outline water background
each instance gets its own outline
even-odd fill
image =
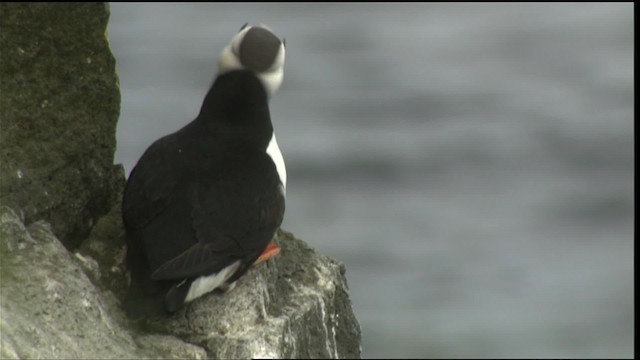
[[[112,3],[109,35],[117,63],[123,97],[115,162],[123,163],[128,174],[141,154],[155,139],[181,128],[195,117],[215,73],[218,54],[244,22],[267,24],[288,43],[283,86],[271,102],[272,117],[288,170],[287,211],[283,226],[318,250],[345,263],[352,302],[363,331],[363,357],[633,357],[634,241],[634,66],[633,4],[586,3],[542,4],[481,3],[329,4],[190,4]]]

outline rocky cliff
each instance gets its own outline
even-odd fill
[[[114,59],[105,34],[109,13],[107,4],[63,4],[1,3],[0,9],[0,269],[0,356],[8,358],[139,358],[224,358],[289,357],[356,358],[360,356],[360,328],[351,308],[344,265],[319,254],[289,233],[280,230],[278,242],[282,249],[279,256],[249,271],[230,293],[204,296],[172,316],[130,323],[118,307],[129,278],[123,264],[125,250],[124,237],[119,208],[124,178],[122,166],[112,164],[120,98]]]

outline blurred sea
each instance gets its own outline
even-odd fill
[[[634,348],[634,64],[633,3],[593,3],[450,3],[276,4],[258,3],[216,4],[112,3],[109,35],[116,58],[123,96],[116,158],[129,172],[146,147],[159,137],[179,129],[195,117],[215,74],[218,54],[244,22],[267,24],[288,42],[284,84],[271,103],[272,118],[288,170],[287,209],[284,227],[321,252],[346,263],[351,299],[363,331],[363,357],[632,357]]]

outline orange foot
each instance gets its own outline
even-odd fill
[[[254,265],[260,264],[260,263],[264,262],[270,258],[275,256],[278,255],[281,249],[277,246],[273,240],[272,240],[265,249],[255,262]]]

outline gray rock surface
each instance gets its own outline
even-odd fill
[[[78,358],[90,353],[97,357],[125,357],[135,353],[136,345],[109,315],[109,311],[96,290],[69,253],[55,237],[46,222],[36,222],[26,228],[16,213],[4,206],[0,213],[0,235],[3,239],[0,250],[2,267],[0,287],[1,303],[2,357],[35,358]]]
[[[11,209],[3,206],[0,210],[0,304],[0,357],[5,358],[125,358],[148,357],[203,358],[207,355],[204,349],[184,342],[172,336],[143,335],[130,331],[113,297],[99,290],[89,279],[74,257],[55,236],[46,222],[38,221],[26,227],[20,217]]]
[[[253,268],[239,281],[233,290],[225,294],[213,293],[196,300],[172,316],[149,319],[132,326],[137,334],[162,334],[176,336],[186,342],[204,348],[209,357],[220,358],[360,358],[360,328],[351,308],[343,264],[319,254],[288,232],[279,230],[277,242],[281,248],[281,253],[267,262]],[[122,228],[120,208],[115,206],[110,213],[98,222],[91,235],[76,253],[76,258],[94,283],[105,292],[104,296],[117,308],[117,300],[124,297],[127,281],[126,270],[124,266],[124,232]]]
[[[109,15],[108,5],[104,3],[4,3],[0,4],[0,144],[0,204],[23,210],[26,224],[43,218],[51,224],[54,232],[69,248],[74,248],[85,237],[96,220],[110,210],[114,199],[113,189],[122,178],[122,167],[113,165],[116,126],[119,113],[120,96],[114,61],[105,33]]]
[[[199,299],[169,319],[155,319],[148,322],[146,326],[160,332],[175,334],[191,343],[197,344],[207,349],[209,355],[218,358],[360,358],[360,328],[352,311],[344,275],[345,265],[319,254],[289,233],[281,230],[278,237],[278,243],[282,249],[280,255],[259,266],[254,267],[241,279],[233,290],[226,294],[212,294]]]
[[[4,358],[72,358],[137,357],[192,358],[360,358],[360,328],[351,308],[343,265],[327,257],[320,255],[289,233],[280,230],[278,242],[282,249],[280,255],[252,269],[240,280],[235,288],[226,294],[212,293],[197,300],[172,316],[147,319],[142,323],[130,324],[118,306],[127,282],[123,261],[124,241],[119,211],[115,208],[97,224],[90,237],[76,253],[70,253],[57,239],[46,222],[38,221],[26,227],[20,217],[7,206],[0,209],[0,314],[0,355]]]
[[[263,357],[360,358],[360,328],[351,308],[344,265],[319,254],[289,233],[281,230],[277,241],[282,249],[280,255],[250,270],[229,293],[203,296],[172,316],[147,319],[132,324],[119,308],[129,280],[124,264],[125,244],[120,208],[124,178],[121,166],[112,165],[115,146],[114,134],[119,98],[113,60],[104,34],[109,8],[104,4],[2,4],[0,8],[1,89],[0,104],[0,353],[1,358],[252,358]]]

